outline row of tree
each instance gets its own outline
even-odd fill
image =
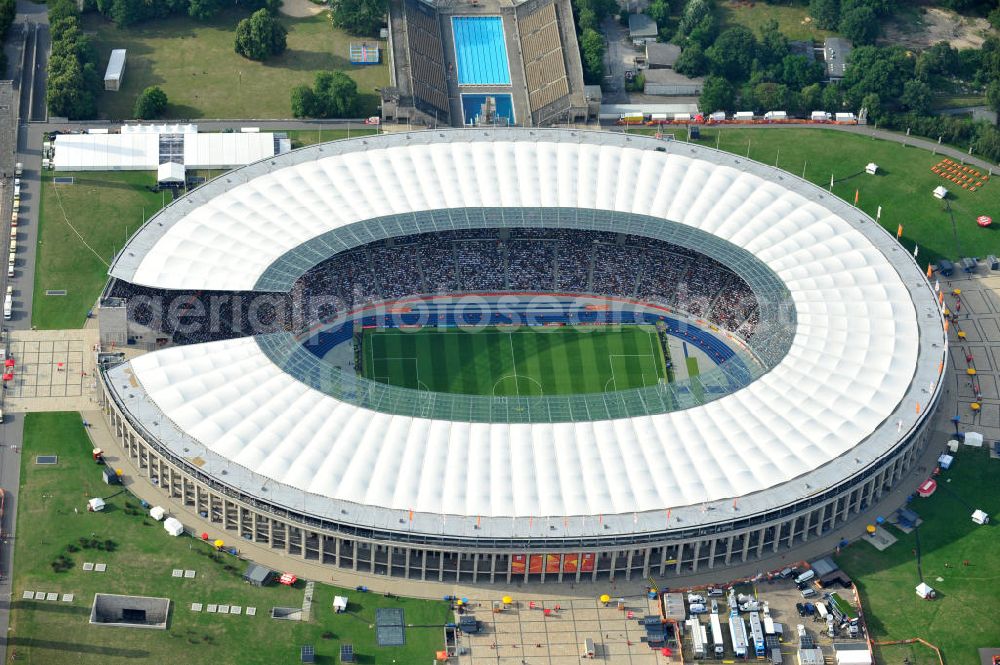
[[[102,80],[97,65],[97,55],[90,38],[85,35],[80,26],[80,16],[75,0],[48,0],[48,10],[51,40],[51,52],[48,65],[48,75],[47,102],[50,114],[75,119],[91,118],[96,116],[96,96],[101,87]]]
[[[16,0],[0,0],[0,41],[5,41],[16,14]],[[0,76],[5,76],[7,61],[6,55],[0,47]]]
[[[388,6],[387,0],[332,0],[331,5],[331,19],[334,26],[342,29],[351,34],[362,36],[376,36],[385,22],[384,18],[387,12]]]
[[[597,85],[602,83],[604,75],[604,58],[606,47],[604,38],[600,31],[600,24],[606,18],[613,15],[619,11],[619,6],[615,0],[572,0],[572,4],[576,26],[584,79],[585,83]]]
[[[165,18],[172,15],[187,15],[200,20],[211,19],[224,9],[235,5],[231,0],[85,0],[85,9],[95,9],[114,23],[120,28],[150,20]],[[245,10],[254,11],[265,8],[271,15],[275,14],[282,4],[282,0],[238,0],[235,4]]]

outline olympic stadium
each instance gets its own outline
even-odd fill
[[[909,253],[862,211],[796,176],[737,156],[686,143],[612,133],[513,129],[432,131],[374,136],[311,146],[229,172],[170,204],[141,227],[116,258],[100,306],[101,343],[124,351],[101,356],[101,404],[123,449],[150,483],[189,508],[187,530],[218,533],[336,568],[425,580],[479,582],[598,580],[669,575],[754,561],[827,533],[878,501],[903,476],[926,443],[948,349],[937,295]]]

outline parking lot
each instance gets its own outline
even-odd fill
[[[812,581],[807,586],[817,592],[807,600],[791,578],[783,579],[776,578],[753,583],[741,584],[734,587],[737,594],[756,600],[760,606],[762,624],[764,604],[775,624],[781,624],[783,637],[780,646],[783,659],[798,662],[799,637],[797,626],[802,625],[807,635],[812,638],[816,646],[822,649],[826,656],[833,657],[833,642],[863,641],[863,627],[857,638],[851,638],[847,629],[837,630],[834,639],[829,636],[827,622],[816,608],[817,604],[822,602],[825,608],[829,606],[829,600],[823,597],[825,593],[834,592],[856,608],[854,588],[842,589],[839,584],[822,590]],[[726,660],[733,657],[733,646],[728,627],[729,611],[726,597],[706,598],[706,610],[712,611],[711,601],[716,601],[721,620]],[[686,631],[684,642],[684,659],[689,662],[695,658],[691,636]],[[741,612],[741,616],[746,624],[752,657],[752,643],[747,612]],[[708,628],[708,657],[711,658],[712,634]],[[701,625],[709,625],[709,618],[707,614],[700,616]]]

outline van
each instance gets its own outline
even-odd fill
[[[688,594],[687,600],[689,604],[705,604],[705,598],[698,594]]]
[[[798,576],[794,580],[795,584],[800,584],[809,581],[815,577],[815,572],[811,569],[804,572]]]
[[[778,573],[778,577],[782,579],[786,579],[792,576],[795,572],[793,568],[786,567]]]
[[[689,610],[690,614],[695,615],[707,613],[707,609],[704,603],[694,603],[689,606]]]
[[[8,278],[13,278],[15,275],[15,266],[14,262],[9,262],[8,265],[7,274]]]
[[[706,594],[710,597],[720,597],[725,595],[723,590],[719,588],[709,588]]]
[[[817,591],[811,587],[807,587],[801,591],[802,598],[808,598],[813,597],[817,595]]]

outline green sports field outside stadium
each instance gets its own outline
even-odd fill
[[[387,384],[436,392],[497,396],[529,396],[607,392],[649,386],[668,379],[666,358],[656,330],[650,326],[629,325],[581,328],[559,327],[495,327],[475,330],[455,328],[391,329],[367,329],[361,335],[362,373],[364,377]]]

